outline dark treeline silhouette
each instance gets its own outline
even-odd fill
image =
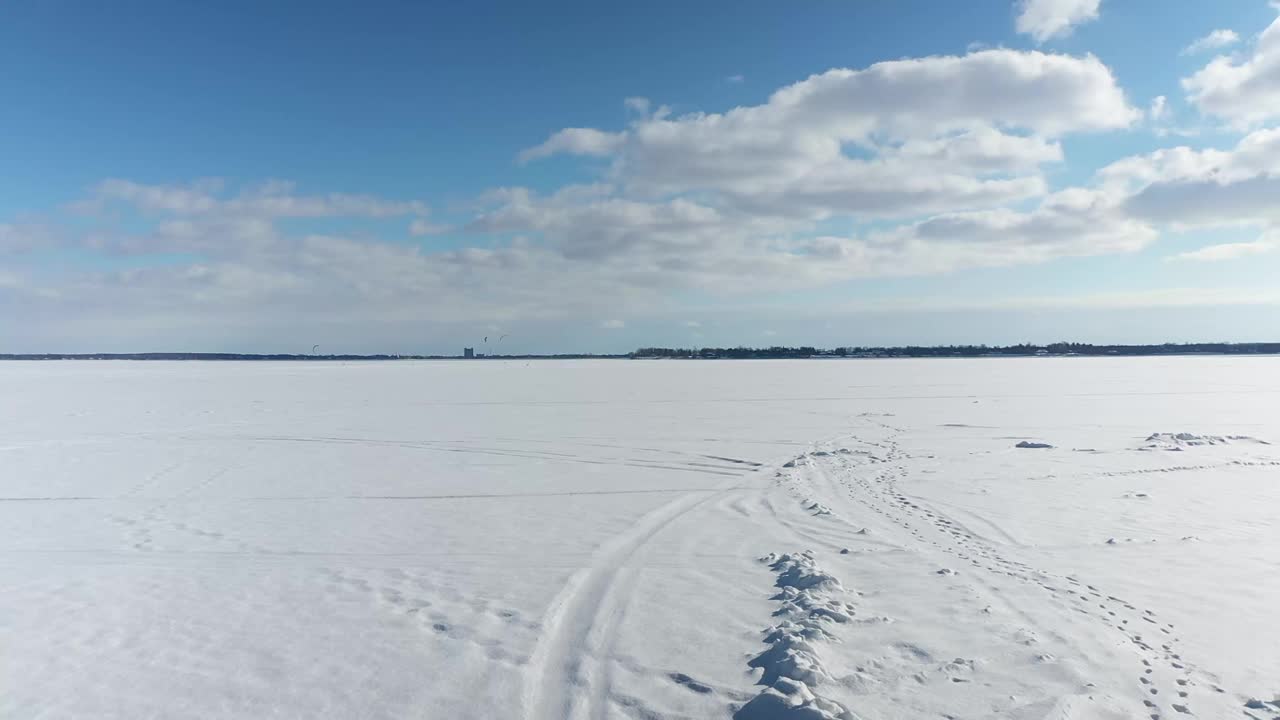
[[[832,354],[836,351],[821,350],[810,346],[792,347],[775,346],[766,348],[751,348],[745,347],[723,348],[641,348],[630,355],[634,358],[678,358],[682,359],[699,358],[749,359],[764,358],[807,358]]]
[[[970,345],[879,347],[869,346],[851,346],[823,349],[812,346],[787,347],[675,348],[646,347],[627,354],[601,354],[579,353],[545,354],[475,355],[475,360],[598,359],[757,359],[939,357],[1098,356],[1145,356],[1202,354],[1235,355],[1280,354],[1280,343],[1204,343],[1145,345],[1094,345],[1082,343],[1059,342],[1045,345],[1023,344],[1004,346]],[[382,361],[405,360],[457,360],[462,356],[427,355],[287,354],[149,352],[145,353],[50,353],[0,354],[0,360],[170,360],[227,361]]]
[[[1060,356],[1140,356],[1206,354],[1280,354],[1280,343],[1205,343],[1145,345],[1096,345],[1081,343],[1060,342],[1045,345],[1021,344],[1005,346],[970,345],[878,347],[852,346],[829,349],[818,349],[810,346],[753,348],[744,347],[722,348],[639,348],[630,357],[641,359],[712,359],[716,358],[733,359],[802,358],[823,357],[974,357],[1051,355]]]

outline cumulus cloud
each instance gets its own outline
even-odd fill
[[[943,273],[965,268],[1046,262],[1061,257],[1131,252],[1150,244],[1167,218],[1144,208],[1139,197],[1166,182],[1249,181],[1269,167],[1271,136],[1261,130],[1232,151],[1178,149],[1116,163],[1091,187],[1052,192],[1045,170],[1064,161],[1064,136],[1126,128],[1145,114],[1131,106],[1109,69],[1096,58],[998,49],[825,71],[779,89],[763,103],[719,112],[678,115],[636,97],[624,101],[630,118],[621,129],[566,128],[520,154],[521,162],[562,154],[603,159],[585,164],[595,180],[548,190],[508,187],[485,192],[470,220],[445,228],[422,203],[354,194],[306,194],[282,181],[233,188],[214,180],[158,186],[118,178],[100,183],[79,206],[109,219],[122,209],[133,213],[127,232],[109,224],[80,242],[89,251],[122,255],[182,255],[185,260],[88,273],[57,287],[57,298],[35,296],[41,280],[18,272],[0,290],[21,307],[106,308],[119,317],[152,318],[154,326],[236,327],[237,321],[264,328],[263,308],[280,308],[298,324],[379,326],[413,334],[425,322],[475,323],[481,326],[570,318],[578,328],[664,310],[681,319],[693,314],[682,302],[698,294],[742,297],[870,277]],[[393,217],[415,237],[448,230],[480,247],[434,250],[379,236]],[[344,234],[303,232],[293,218],[344,217]]]
[[[629,154],[639,150],[689,149],[695,140],[703,143],[702,155],[725,155],[732,151],[756,149],[773,153],[826,155],[840,142],[870,142],[878,136],[897,140],[926,137],[978,127],[1016,127],[1033,134],[1054,136],[1069,132],[1127,128],[1140,114],[1129,105],[1109,69],[1096,58],[994,49],[957,56],[939,56],[877,63],[865,69],[832,69],[777,90],[764,105],[739,107],[724,113],[695,113],[674,118],[646,118],[622,133],[569,127],[524,153],[529,157],[541,157],[559,152],[590,154]]]
[[[1032,36],[1037,42],[1044,42],[1053,38],[1069,35],[1076,26],[1097,19],[1101,0],[1021,0],[1015,26],[1019,33]]]
[[[1038,168],[1063,158],[1056,136],[1126,127],[1143,114],[1131,107],[1108,68],[1093,56],[1076,57],[1007,50],[986,50],[965,55],[877,63],[863,70],[833,69],[777,90],[765,104],[739,107],[724,113],[695,113],[674,117],[662,112],[640,118],[619,132],[568,128],[520,154],[526,160],[559,152],[610,156],[610,180],[637,197],[711,194],[721,203],[761,214],[815,220],[841,214],[887,217],[1006,204],[1042,195],[1047,190]]]
[[[524,234],[537,238],[541,248],[635,287],[695,287],[724,293],[762,287],[780,289],[858,277],[945,272],[962,267],[1044,261],[1054,257],[1130,251],[1151,242],[1153,231],[1093,197],[1050,193],[1043,167],[1063,161],[1062,135],[1127,127],[1144,114],[1130,105],[1107,67],[1096,58],[985,49],[965,55],[877,63],[865,69],[833,69],[776,90],[765,103],[718,113],[646,113],[649,103],[628,103],[641,115],[619,130],[569,128],[521,154],[524,160],[559,153],[605,156],[611,161],[600,182],[540,194],[521,187],[489,192],[488,205],[465,229],[473,233]],[[899,230],[831,236],[818,232],[820,225],[836,219],[852,226],[873,221],[909,221]],[[1035,210],[1014,212],[1008,205],[1041,199]]]
[[[678,253],[712,249],[732,234],[747,230],[753,221],[745,217],[728,218],[715,208],[682,198],[658,202],[648,202],[616,197],[602,197],[571,187],[544,198],[524,188],[515,188],[505,192],[502,206],[477,217],[467,228],[474,232],[539,232],[568,258],[597,259],[657,250]]]
[[[1100,180],[1115,192],[1125,194],[1125,211],[1131,216],[1180,228],[1237,225],[1260,225],[1280,219],[1280,155],[1280,128],[1255,131],[1245,136],[1231,150],[1179,148],[1164,149],[1145,155],[1122,159],[1099,171]]]
[[[590,128],[566,128],[556,133],[539,145],[522,151],[517,158],[522,163],[562,153],[575,155],[608,156],[623,140],[621,134],[605,132]],[[647,109],[647,102],[640,103],[634,99],[628,106],[637,110],[642,106]]]
[[[1276,18],[1259,36],[1251,51],[1238,56],[1218,56],[1198,71],[1180,81],[1189,99],[1203,114],[1221,119],[1232,125],[1244,128],[1280,118],[1280,18]]]
[[[388,338],[416,336],[424,325],[527,322],[594,312],[603,301],[617,311],[629,307],[662,309],[664,302],[613,272],[588,273],[558,253],[514,241],[509,244],[435,252],[388,242],[327,235],[294,235],[270,228],[195,223],[180,233],[154,233],[137,242],[156,252],[184,252],[194,257],[190,261],[91,271],[64,277],[51,286],[47,277],[15,267],[0,291],[0,305],[31,318],[56,317],[65,330],[68,317],[85,321],[83,332],[125,334],[137,322],[139,337],[215,338],[220,331],[239,338],[275,326],[264,342],[318,327],[338,328],[346,338],[379,331]]]
[[[120,180],[95,187],[90,197],[145,214],[128,223],[129,231],[102,229],[79,238],[83,251],[140,257],[140,264],[60,275],[52,286],[49,274],[15,265],[0,292],[0,302],[8,312],[28,312],[32,318],[57,316],[64,329],[69,316],[85,320],[84,333],[106,328],[122,333],[136,319],[139,333],[189,337],[192,326],[211,337],[217,327],[242,338],[285,316],[293,320],[277,330],[282,335],[316,324],[340,326],[348,336],[376,328],[405,330],[433,317],[437,323],[493,322],[513,318],[528,320],[582,311],[596,298],[608,297],[618,308],[641,296],[610,277],[578,272],[562,253],[530,246],[521,238],[487,247],[431,252],[356,230],[355,237],[294,232],[284,219],[343,213],[374,220],[393,212],[421,219],[425,206],[362,196],[294,196],[284,184],[274,183],[233,194],[205,182],[167,188]],[[148,263],[145,256],[165,256],[184,255],[183,262]],[[447,319],[429,311],[448,306]]]
[[[1051,195],[1036,209],[1026,212],[1002,209],[941,215],[885,233],[873,239],[881,246],[897,247],[898,252],[891,262],[914,267],[916,272],[944,272],[958,267],[981,266],[1000,266],[1044,262],[1058,257],[1099,255],[1137,251],[1153,242],[1158,234],[1149,224],[1126,216],[1120,206],[1105,192],[1081,189],[1070,189]]]
[[[213,180],[198,181],[188,186],[171,186],[147,185],[123,179],[107,179],[98,184],[90,201],[100,202],[110,200],[123,201],[146,211],[153,211],[192,214],[212,211],[219,206],[214,194],[222,187],[221,181]]]
[[[1280,178],[1272,176],[1257,176],[1243,180],[1228,182],[1212,179],[1156,182],[1136,194],[1128,201],[1128,209],[1133,215],[1181,229],[1204,227],[1220,227],[1238,225],[1256,225],[1280,220],[1280,203],[1275,202],[1280,195]]]
[[[1217,29],[1191,43],[1182,51],[1182,55],[1190,55],[1230,46],[1236,44],[1240,41],[1240,37],[1235,31],[1228,29]]]
[[[1207,262],[1213,262],[1231,260],[1272,252],[1279,246],[1277,235],[1273,234],[1256,241],[1248,242],[1228,243],[1212,245],[1192,251],[1177,254],[1169,258],[1172,260]]]
[[[1159,121],[1164,119],[1168,116],[1167,97],[1162,95],[1153,99],[1148,114],[1149,118],[1153,121]]]
[[[26,224],[0,223],[0,256],[7,254],[23,254],[39,249],[52,247],[56,241],[55,234],[48,228],[36,225]]]
[[[227,197],[223,192],[224,183],[216,180],[198,181],[189,185],[150,185],[123,179],[107,179],[97,185],[89,199],[76,205],[81,209],[97,209],[110,202],[123,202],[142,211],[183,215],[220,214],[280,218],[356,217],[381,218],[427,214],[426,205],[416,201],[390,201],[367,195],[333,193],[312,196],[296,194],[294,183],[276,180],[245,188],[236,194]]]
[[[987,126],[977,125],[970,129],[935,139],[910,141],[902,144],[896,151],[887,153],[927,163],[931,165],[962,170],[980,174],[1025,171],[1034,170],[1043,164],[1063,161],[1063,153],[1059,143],[1034,136],[1023,136],[1004,133]]]
[[[425,218],[416,218],[410,222],[409,231],[412,236],[416,237],[439,234],[446,232],[450,229],[448,225],[433,222]]]

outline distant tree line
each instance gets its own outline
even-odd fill
[[[715,358],[738,359],[765,358],[806,358],[826,353],[812,346],[790,347],[774,346],[766,348],[735,347],[731,348],[641,348],[631,354],[633,358]]]
[[[972,345],[925,346],[849,346],[826,349],[808,346],[670,348],[652,347],[641,348],[631,353],[618,355],[579,353],[544,354],[476,355],[476,360],[591,359],[783,359],[816,358],[1050,356],[1141,356],[1206,354],[1229,355],[1280,354],[1280,343],[1204,343],[1144,345],[1096,345],[1081,343],[1060,342],[1044,345],[1025,343],[1006,346]],[[422,355],[278,354],[149,352],[145,353],[70,353],[0,354],[0,360],[189,360],[212,361],[351,361],[432,360],[460,359],[460,356]]]
[[[1138,356],[1204,354],[1280,354],[1280,343],[1203,343],[1144,345],[1095,345],[1083,343],[1059,342],[1045,345],[1025,343],[1006,346],[972,345],[925,346],[854,346],[820,349],[811,346],[791,347],[776,346],[761,348],[740,347],[726,348],[640,348],[630,355],[637,359],[749,359],[839,357],[971,357],[1052,355],[1057,356]]]

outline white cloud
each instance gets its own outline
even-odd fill
[[[107,179],[98,184],[89,200],[77,205],[82,209],[97,209],[109,202],[123,202],[144,212],[195,215],[218,213],[229,215],[284,218],[357,217],[383,218],[427,214],[427,207],[418,201],[390,201],[371,196],[339,193],[311,196],[295,194],[293,183],[275,180],[242,189],[238,194],[228,197],[222,195],[224,183],[214,180],[198,181],[189,185],[149,185],[123,179]]]
[[[684,322],[684,326],[690,328],[694,329],[698,329],[702,327],[702,325],[699,321],[695,320],[689,320]]]
[[[1019,14],[1016,20],[1016,28],[1019,33],[1030,35],[1038,42],[1044,42],[1053,38],[1069,35],[1076,26],[1097,19],[1101,0],[1021,0]]]
[[[517,158],[523,163],[561,153],[575,155],[606,156],[612,153],[623,140],[623,136],[618,133],[611,133],[589,128],[566,128],[556,133],[539,145],[522,151]],[[634,103],[630,107],[637,110],[638,103]]]
[[[1209,50],[1218,49],[1236,44],[1240,41],[1240,37],[1235,31],[1228,29],[1217,29],[1194,41],[1185,48],[1181,54],[1186,55],[1197,54]]]
[[[1170,257],[1171,260],[1196,261],[1205,262],[1232,260],[1272,252],[1277,248],[1277,237],[1265,237],[1257,241],[1219,244],[1204,247],[1197,250],[1181,253]]]
[[[673,118],[661,112],[634,121],[619,133],[571,127],[521,154],[523,160],[561,152],[611,156],[611,179],[635,196],[712,195],[726,205],[781,217],[816,219],[847,213],[884,217],[999,205],[1042,195],[1046,188],[1038,167],[1063,159],[1056,137],[1066,133],[1127,127],[1142,114],[1129,105],[1108,68],[1095,58],[990,49],[961,57],[936,57],[879,63],[864,70],[833,69],[776,91],[765,104],[735,108],[723,114],[696,113]]]
[[[831,70],[777,90],[765,104],[735,108],[723,114],[696,113],[673,117],[663,110],[634,119],[620,132],[571,127],[521,155],[525,159],[561,152],[607,156],[612,160],[603,183],[567,187],[547,195],[515,187],[489,193],[490,206],[466,228],[475,233],[528,233],[568,260],[592,263],[592,270],[638,286],[698,287],[720,291],[743,287],[746,279],[780,288],[868,275],[945,272],[958,267],[1044,261],[1056,256],[1129,251],[1151,241],[1153,232],[1144,225],[1072,200],[1070,193],[1047,198],[1039,209],[1025,214],[1003,208],[1048,194],[1042,166],[1064,160],[1059,135],[1126,127],[1143,114],[1130,106],[1108,68],[1095,58],[992,49],[960,57],[937,57],[880,63],[863,70]],[[812,238],[818,223],[838,219],[854,224],[876,218],[918,220],[910,231],[861,236]],[[934,223],[916,219],[937,214]]]
[[[839,309],[847,312],[940,311],[953,313],[957,311],[1043,310],[1094,310],[1231,306],[1268,305],[1280,304],[1280,289],[1249,287],[1206,288],[1202,287],[1170,287],[1151,290],[1131,290],[1079,293],[1074,292],[1055,295],[1037,295],[991,296],[980,299],[956,297],[913,297],[842,304]]]
[[[903,144],[895,151],[886,153],[889,158],[895,155],[937,167],[954,169],[980,174],[1031,171],[1046,163],[1054,163],[1063,161],[1063,152],[1059,143],[1039,137],[1007,134],[986,126],[978,125],[969,130],[935,139],[910,141]]]
[[[703,154],[755,149],[776,153],[829,155],[833,143],[871,141],[877,134],[894,139],[920,138],[979,127],[1008,126],[1051,137],[1069,132],[1127,128],[1139,115],[1127,102],[1109,69],[1099,59],[999,49],[958,56],[939,56],[877,63],[863,70],[833,69],[777,90],[764,105],[740,107],[723,114],[696,113],[675,118],[644,119],[622,134],[573,127],[559,132],[540,145],[524,152],[540,157],[557,152],[600,154],[669,148],[687,149],[696,140],[707,146]]]
[[[540,232],[569,258],[595,259],[653,251],[676,253],[693,252],[714,247],[723,236],[735,230],[744,230],[751,220],[745,218],[729,219],[717,209],[682,198],[656,203],[621,198],[579,194],[571,188],[549,197],[540,197],[523,188],[509,191],[506,202],[499,208],[481,215],[468,228],[480,232]]]
[[[520,154],[523,161],[563,153],[602,158],[599,181],[542,192],[516,187],[486,192],[474,217],[454,232],[498,235],[476,247],[439,251],[380,238],[381,222],[343,236],[307,234],[288,218],[402,218],[414,236],[441,231],[422,203],[351,194],[304,194],[280,181],[235,189],[210,180],[181,185],[149,185],[121,179],[103,182],[88,199],[108,220],[120,206],[135,210],[146,230],[121,232],[107,222],[83,246],[99,253],[192,255],[189,263],[86,274],[57,287],[57,299],[35,297],[44,282],[19,273],[3,291],[34,308],[101,308],[156,328],[267,328],[272,307],[293,320],[287,329],[341,325],[358,334],[370,324],[421,337],[421,323],[470,323],[471,328],[562,319],[580,328],[598,324],[601,306],[616,318],[667,311],[673,325],[694,311],[682,303],[691,295],[747,296],[869,277],[945,273],[968,267],[1044,262],[1058,257],[1130,252],[1154,240],[1153,220],[1129,212],[1123,199],[1153,185],[1167,172],[1162,160],[1135,160],[1098,183],[1119,189],[1113,201],[1102,189],[1051,192],[1044,170],[1064,160],[1063,135],[1127,127],[1143,115],[1126,100],[1109,69],[1096,58],[990,49],[961,57],[933,57],[827,71],[780,89],[761,105],[678,116],[635,97],[625,102],[631,118],[620,130],[568,128]],[[1192,169],[1215,162],[1207,153],[1182,159]],[[1240,173],[1247,173],[1246,153],[1235,152]]]
[[[629,110],[642,115],[648,115],[650,107],[650,99],[642,97],[628,97],[624,99],[624,107]]]
[[[1163,182],[1154,183],[1134,195],[1128,202],[1128,211],[1135,216],[1181,229],[1204,227],[1247,226],[1280,221],[1280,177],[1258,176],[1234,182],[1224,182],[1212,179]]]
[[[1219,118],[1237,127],[1248,127],[1280,118],[1280,17],[1261,33],[1250,53],[1238,57],[1218,56],[1197,72],[1181,81],[1189,99],[1203,114]]]
[[[1184,147],[1163,149],[1149,154],[1122,159],[1098,171],[1100,181],[1114,193],[1125,197],[1125,210],[1133,217],[1177,227],[1207,227],[1233,225],[1260,225],[1280,220],[1280,156],[1280,128],[1256,131],[1245,136],[1230,150],[1205,149],[1201,150]]]
[[[217,208],[219,203],[214,194],[221,186],[220,181],[204,181],[195,183],[189,186],[166,186],[146,185],[122,179],[107,179],[98,184],[94,192],[97,200],[117,200],[126,202],[143,210],[189,214],[208,212]]]
[[[440,234],[446,232],[451,228],[447,225],[432,222],[425,218],[416,218],[410,222],[409,230],[410,234],[415,237]]]
[[[1134,252],[1154,242],[1158,234],[1148,224],[1125,216],[1122,209],[1105,192],[1071,189],[1051,195],[1035,210],[1024,212],[1002,209],[941,215],[907,226],[889,231],[874,239],[883,248],[886,243],[899,248],[891,263],[913,268],[915,273],[944,272],[960,267],[1011,265],[1044,262],[1058,257],[1099,255]]]
[[[726,77],[726,82],[733,84],[741,84],[745,82],[745,76],[741,74],[734,74]]]
[[[613,329],[622,329],[626,327],[625,321],[618,319],[610,319],[601,322],[600,327],[603,329],[615,330]]]
[[[1162,95],[1153,99],[1147,116],[1153,121],[1160,121],[1168,116],[1167,98]]]
[[[36,225],[26,224],[0,223],[0,256],[8,254],[21,254],[44,248],[51,248],[56,244],[57,240],[54,233],[48,228]]]

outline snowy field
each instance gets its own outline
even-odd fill
[[[635,718],[815,718],[1273,718],[1280,711],[1280,452],[1280,400],[1280,358],[1195,358],[673,362],[125,363],[0,363],[0,718]]]

